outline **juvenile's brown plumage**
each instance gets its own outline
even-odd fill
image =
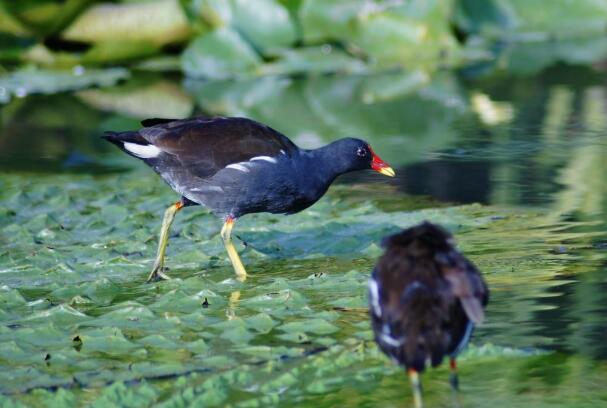
[[[422,372],[428,364],[438,366],[446,355],[451,358],[452,369],[455,370],[455,358],[467,343],[475,324],[480,324],[484,318],[484,308],[488,300],[489,291],[479,271],[456,248],[452,237],[446,230],[427,221],[419,225],[388,237],[384,241],[385,253],[379,258],[369,283],[370,314],[376,341],[383,351],[401,365],[408,369],[414,388],[417,406],[422,406],[417,373]],[[457,389],[457,379],[454,370],[451,384]]]

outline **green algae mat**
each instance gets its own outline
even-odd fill
[[[401,194],[388,185],[337,185],[318,204],[295,216],[250,215],[240,220],[235,231],[237,245],[250,276],[246,282],[236,281],[218,236],[221,222],[201,207],[188,208],[177,215],[166,259],[172,281],[144,284],[153,262],[159,224],[165,206],[176,198],[150,171],[136,171],[105,176],[5,174],[0,177],[0,406],[122,406],[129,407],[236,406],[407,406],[411,396],[404,373],[380,353],[373,342],[367,314],[366,283],[383,236],[426,219],[443,224],[455,234],[462,249],[485,274],[492,291],[487,323],[478,329],[460,364],[462,391],[457,397],[464,406],[486,406],[488,399],[501,406],[592,407],[607,403],[607,366],[599,357],[604,347],[597,345],[605,306],[600,297],[607,285],[598,271],[607,258],[603,245],[607,238],[597,221],[557,218],[547,211],[474,205],[450,206]],[[428,406],[453,406],[445,367],[423,376]]]

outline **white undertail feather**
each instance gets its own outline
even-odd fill
[[[381,317],[382,313],[381,308],[379,302],[379,288],[377,282],[374,278],[370,278],[368,284],[369,294],[369,298],[371,306],[372,306],[373,312],[377,317]]]
[[[124,142],[124,148],[138,157],[146,159],[157,157],[162,151],[157,147],[153,145],[142,145],[128,142]]]

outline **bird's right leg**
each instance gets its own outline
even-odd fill
[[[450,371],[449,380],[452,390],[452,402],[451,406],[454,408],[460,408],[461,406],[459,399],[459,382],[457,370],[457,365],[456,358],[452,356],[450,359]]]
[[[225,247],[235,272],[237,280],[242,282],[246,280],[247,276],[246,271],[234,246],[231,239],[231,234],[235,220],[235,218],[231,216],[227,216],[225,222],[220,233]]]
[[[157,281],[163,279],[167,280],[170,279],[163,271],[166,248],[168,241],[170,227],[178,211],[186,205],[181,201],[180,201],[167,208],[165,212],[160,233],[159,242],[156,258],[152,271],[148,277],[147,282]]]
[[[412,369],[408,369],[408,375],[411,383],[414,401],[414,408],[423,408],[422,395],[421,384],[418,371]]]

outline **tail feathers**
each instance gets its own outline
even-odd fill
[[[122,150],[132,156],[142,159],[152,159],[158,157],[162,152],[159,148],[145,140],[137,131],[115,132],[108,131],[104,133],[103,138],[116,145]]]
[[[102,137],[112,143],[122,148],[125,142],[134,143],[144,145],[150,144],[136,131],[130,131],[120,132],[106,131]]]
[[[169,123],[172,122],[179,120],[177,119],[157,118],[149,118],[151,119],[146,119],[141,121],[142,126],[147,127],[151,127],[156,125]]]
[[[484,313],[483,308],[480,301],[476,298],[471,296],[460,298],[460,301],[468,318],[475,324],[478,325],[482,324],[484,317]]]

